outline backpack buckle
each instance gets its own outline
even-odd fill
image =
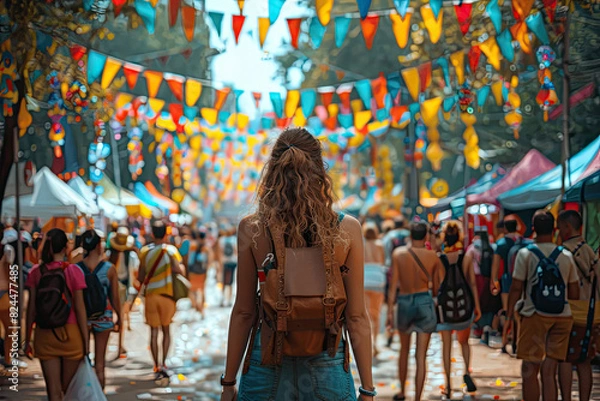
[[[287,302],[283,301],[277,301],[275,307],[276,305],[276,310],[281,311],[287,311],[288,307],[288,306]]]
[[[334,298],[324,298],[323,301],[323,305],[326,306],[335,306],[336,304],[336,302]]]
[[[266,257],[263,262],[262,265],[263,268],[270,264],[274,263],[275,259],[275,255],[271,252],[267,254]]]

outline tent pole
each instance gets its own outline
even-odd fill
[[[565,24],[565,28],[563,46],[563,61],[562,65],[563,69],[563,131],[562,154],[562,174],[561,197],[561,205],[567,186],[571,186],[569,161],[570,153],[570,126],[569,122],[570,114],[570,106],[569,102],[570,88],[569,58],[570,38],[570,13],[567,12]]]

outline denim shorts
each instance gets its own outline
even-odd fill
[[[261,364],[260,334],[257,334],[251,356],[249,371],[241,377],[238,397],[240,401],[356,401],[356,394],[352,373],[344,371],[344,353],[343,344],[341,344],[336,355],[332,359],[326,351],[314,357],[284,357],[281,366],[266,366]]]
[[[397,299],[397,327],[400,332],[405,333],[417,332],[424,333],[431,333],[435,331],[437,323],[437,317],[433,299],[429,291],[405,295],[399,295]]]

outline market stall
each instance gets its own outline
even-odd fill
[[[101,211],[103,216],[112,221],[120,221],[127,218],[127,211],[124,207],[108,201],[102,195],[98,196],[93,191],[83,180],[81,177],[77,176],[69,181],[68,185],[88,201],[95,202],[97,197],[97,206]]]

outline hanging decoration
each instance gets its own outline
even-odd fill
[[[258,25],[259,39],[260,47],[262,48],[266,39],[271,23],[269,18],[259,17],[258,20]]]
[[[62,123],[62,119],[66,114],[63,101],[60,94],[60,80],[57,71],[52,71],[46,78],[49,87],[52,91],[48,100],[50,107],[47,114],[50,119],[50,123],[45,123],[49,131],[48,136],[53,152],[53,160],[51,169],[56,175],[64,173],[65,164],[63,150],[65,143],[65,130]]]
[[[107,132],[105,122],[97,117],[94,123],[95,134],[95,138],[93,142],[91,142],[88,150],[89,176],[92,183],[97,194],[101,194],[103,192],[103,188],[98,184],[104,176],[104,171],[107,164],[106,160],[110,154],[111,150],[109,143],[105,143],[108,134]]]
[[[461,121],[465,124],[466,128],[463,134],[463,138],[465,142],[464,154],[466,165],[474,169],[479,168],[480,162],[479,151],[480,149],[478,144],[479,140],[476,132],[474,126],[477,120],[476,116],[473,114],[463,112],[461,115]]]
[[[169,26],[172,27],[176,25],[180,7],[181,7],[181,0],[169,0],[168,12],[169,20]],[[128,0],[118,0],[124,2]]]
[[[102,89],[106,89],[110,86],[114,79],[116,75],[120,70],[123,63],[121,61],[111,57],[108,57],[106,61],[104,66],[102,75],[101,84]]]
[[[240,43],[239,42],[239,37],[246,18],[245,16],[241,15],[233,15],[232,18],[232,23],[234,34],[236,44]]]
[[[390,14],[390,19],[392,23],[392,29],[397,43],[399,47],[403,49],[407,46],[411,25],[412,9],[409,9],[404,15],[393,13]]]
[[[374,15],[372,16],[367,16],[361,20],[361,28],[367,49],[370,50],[372,47],[375,35],[376,34],[379,22],[379,15]]]
[[[91,50],[88,55],[87,66],[87,78],[88,84],[90,84],[97,80],[102,74],[107,59],[106,55],[99,53],[93,50]]]
[[[0,101],[2,104],[3,110],[3,114],[5,117],[13,115],[13,107],[18,101],[18,90],[15,84],[18,76],[16,60],[11,52],[11,44],[10,40],[6,40],[0,47],[1,54],[0,57],[0,61],[2,68],[0,72]]]
[[[222,28],[222,24],[224,16],[224,14],[220,12],[209,12],[208,14],[217,32],[217,36],[221,37]]]
[[[333,7],[334,0],[316,0],[316,11],[320,22],[323,26],[327,26],[329,24],[331,17],[331,11]]]
[[[371,0],[357,0],[360,15],[361,19],[365,19],[367,17],[371,4]]]
[[[114,14],[115,17],[119,16],[120,13],[123,7],[127,2],[127,0],[112,0],[113,4]]]
[[[155,33],[156,9],[149,1],[145,0],[135,0],[134,4],[136,11],[144,23],[149,33],[149,34],[153,35]]]
[[[280,14],[282,8],[285,2],[285,0],[268,0],[269,19],[270,23],[270,24],[274,24],[275,22],[278,18]]]
[[[462,3],[464,4],[454,6],[455,11],[457,19],[459,23],[460,29],[463,36],[467,34],[469,30],[471,23],[472,4],[466,4]]]
[[[521,100],[519,96],[516,91],[519,81],[518,77],[516,75],[511,78],[510,83],[508,88],[508,92],[506,102],[504,109],[506,113],[505,117],[505,121],[508,125],[513,131],[514,137],[517,141],[519,138],[519,131],[521,127],[523,117],[520,108],[521,104]]]
[[[427,139],[429,143],[426,150],[426,157],[430,162],[434,171],[441,171],[441,163],[444,156],[443,151],[440,145],[440,135],[438,130],[439,118],[439,112],[443,99],[442,97],[436,97],[422,102],[420,106],[421,118],[427,129]]]
[[[340,48],[342,46],[347,34],[351,22],[351,18],[346,17],[342,16],[336,16],[335,19],[335,39],[336,47]]]
[[[549,67],[556,58],[556,54],[551,47],[545,45],[539,47],[536,53],[536,57],[539,64],[538,80],[539,80],[541,87],[536,97],[536,100],[543,112],[545,122],[548,122],[548,112],[558,101],[558,97],[552,79],[552,74]]]
[[[152,98],[156,97],[159,91],[163,78],[163,73],[156,71],[147,70],[143,72],[147,83],[147,88],[148,96]]]
[[[302,19],[298,18],[294,18],[290,19],[287,19],[288,27],[290,33],[291,39],[291,45],[296,49],[298,49],[298,42],[300,31]]]
[[[430,5],[425,5],[421,7],[421,15],[430,38],[432,44],[434,44],[438,42],[441,36],[443,24],[443,13],[439,13],[436,17]]]
[[[501,32],[502,26],[502,13],[499,6],[499,0],[490,0],[486,7],[486,12],[492,22],[497,33]]]
[[[194,7],[185,5],[181,8],[182,22],[182,27],[186,38],[190,43],[193,39],[195,30],[196,10]]]
[[[321,46],[324,36],[326,29],[319,21],[318,18],[312,18],[309,28],[309,34],[312,42],[313,48],[317,49]]]

